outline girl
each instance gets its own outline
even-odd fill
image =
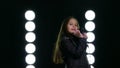
[[[67,18],[63,21],[63,22],[61,26],[61,28],[57,38],[56,44],[54,50],[53,58],[53,62],[57,64],[61,63],[65,63],[67,67],[68,68],[90,68],[89,63],[88,65],[88,61],[86,55],[86,49],[87,45],[86,43],[87,35],[85,33],[81,33],[79,24],[76,18],[71,16]]]

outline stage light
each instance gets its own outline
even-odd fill
[[[34,11],[30,10],[29,10],[25,12],[25,18],[28,20],[34,20],[35,16],[35,15]]]
[[[93,31],[95,29],[95,25],[93,21],[87,21],[85,24],[85,29],[88,31]]]
[[[35,45],[31,43],[30,43],[26,45],[25,49],[27,53],[34,53],[36,49]]]
[[[35,66],[31,65],[27,65],[26,68],[35,68]]]
[[[94,53],[95,49],[94,45],[91,43],[87,43],[88,46],[87,47],[86,52],[88,53],[92,53],[90,54]]]
[[[88,35],[87,42],[93,42],[95,40],[95,36],[93,32],[87,32],[87,37]]]
[[[27,10],[24,15],[26,16],[24,16],[27,21],[24,26],[25,26],[25,30],[27,31],[25,35],[25,39],[27,43],[25,47],[25,50],[27,54],[25,58],[25,61],[27,64],[26,68],[35,68],[34,64],[36,60],[36,58],[34,54],[35,50],[36,52],[36,46],[35,48],[34,42],[36,38],[36,36],[34,32],[34,31],[36,27],[34,22],[32,21],[35,19],[35,15],[34,11],[30,10]]]
[[[90,65],[90,68],[94,68],[94,66]]]
[[[35,29],[35,25],[34,22],[30,21],[28,21],[27,23],[26,21],[25,28],[27,31],[33,31]]]
[[[93,55],[92,54],[94,53],[95,49],[95,47],[93,43],[95,39],[95,34],[93,32],[95,29],[95,23],[93,21],[95,18],[95,12],[92,10],[87,10],[85,13],[85,17],[87,21],[85,24],[85,26],[84,26],[87,32],[87,37],[88,35],[87,41],[87,45],[88,45],[86,50],[87,56],[86,54],[88,61],[88,62],[90,66],[90,68],[94,68],[93,65],[95,61],[95,59]]]
[[[28,54],[25,59],[26,63],[29,64],[34,64],[36,60],[35,56],[32,54]]]
[[[88,54],[87,57],[89,64],[93,64],[95,61],[95,59],[93,55]]]
[[[35,34],[32,32],[28,32],[25,36],[26,41],[29,42],[34,42],[34,41],[36,38]]]
[[[95,16],[95,12],[92,10],[88,10],[87,12],[86,10],[85,17],[87,20],[94,20]]]

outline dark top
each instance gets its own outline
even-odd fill
[[[66,65],[67,65],[67,68],[90,68],[88,62],[86,55],[86,50],[87,44],[86,43],[86,39],[82,38],[78,38],[72,35],[66,36],[64,35],[62,38],[61,43],[61,47],[60,47],[62,54],[62,56]]]

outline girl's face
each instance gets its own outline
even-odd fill
[[[71,18],[68,23],[67,26],[67,31],[72,34],[77,30],[78,30],[78,21],[76,19],[72,18]]]

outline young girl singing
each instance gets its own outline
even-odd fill
[[[53,55],[53,62],[57,64],[61,63],[65,63],[66,67],[69,68],[90,68],[89,63],[88,65],[88,61],[86,55],[86,48],[87,46],[86,41],[87,37],[86,33],[81,33],[79,24],[76,18],[71,16],[67,18],[63,21],[63,22],[60,29],[56,42]]]

